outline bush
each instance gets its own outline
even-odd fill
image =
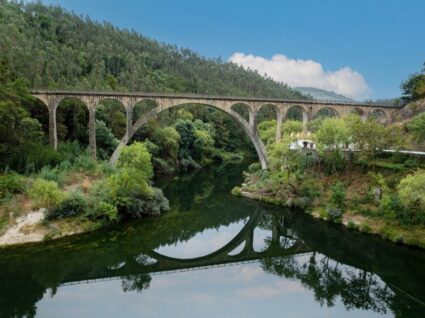
[[[381,210],[384,216],[388,217],[389,218],[396,218],[400,219],[403,218],[404,213],[406,209],[406,208],[400,199],[396,194],[384,194],[380,203]]]
[[[241,188],[237,186],[235,187],[231,190],[231,193],[236,196],[241,196]]]
[[[327,215],[327,219],[334,221],[340,219],[343,213],[341,209],[334,207],[327,207],[326,210]]]
[[[60,190],[57,183],[53,181],[49,181],[39,178],[37,178],[33,183],[29,190],[27,192],[28,196],[36,202],[37,206],[42,207],[46,207],[44,208],[50,209],[56,206],[63,200],[64,200],[65,196],[64,192]]]
[[[159,215],[161,212],[169,210],[169,201],[164,195],[161,189],[153,188],[154,192],[152,196],[148,196],[140,195],[136,196],[131,200],[129,205],[125,208],[125,213],[129,214],[133,218],[139,218],[143,215]]]
[[[62,171],[58,168],[52,168],[48,166],[44,166],[37,175],[37,177],[48,181],[53,181],[59,184],[59,185],[63,185],[64,181],[64,172]]]
[[[50,210],[47,215],[47,219],[60,219],[78,215],[82,214],[86,208],[87,205],[86,200],[81,193],[76,192],[72,194],[61,202],[60,202],[58,206]]]
[[[249,173],[253,173],[260,170],[261,168],[261,164],[259,162],[255,162],[251,164],[248,167],[248,171]]]
[[[360,226],[360,230],[361,232],[370,233],[372,232],[372,229],[368,224],[364,223]]]
[[[104,224],[107,224],[112,223],[119,220],[119,216],[118,212],[117,207],[107,202],[102,201],[98,203],[91,209],[90,210],[87,215],[90,219],[98,221],[100,221]]]
[[[330,202],[340,208],[343,208],[345,203],[345,198],[346,192],[344,184],[341,182],[337,182],[332,186],[331,187],[331,195]]]
[[[12,194],[24,192],[25,188],[25,178],[16,173],[6,173],[8,174],[1,175],[0,178],[0,199],[2,199]]]
[[[303,181],[298,190],[300,196],[310,198],[308,199],[313,200],[315,198],[320,196],[321,194],[320,188],[317,185],[317,181],[315,181],[311,179],[308,179]]]
[[[350,229],[355,229],[357,227],[355,223],[351,220],[349,220],[347,224],[347,227]]]

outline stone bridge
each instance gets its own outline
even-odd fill
[[[118,157],[121,149],[130,141],[133,136],[144,124],[164,110],[183,105],[193,104],[216,108],[230,115],[243,129],[254,145],[263,169],[267,168],[267,160],[265,147],[257,133],[257,116],[262,107],[270,104],[276,112],[277,125],[276,136],[277,141],[281,138],[281,126],[289,110],[294,107],[302,113],[304,128],[309,120],[314,118],[321,110],[326,109],[331,112],[337,117],[344,117],[355,111],[363,118],[367,118],[370,114],[376,114],[384,122],[392,118],[393,114],[398,108],[379,104],[337,102],[309,100],[291,100],[264,98],[207,96],[193,95],[183,95],[147,93],[92,92],[32,90],[32,95],[43,102],[47,107],[49,114],[49,141],[51,146],[56,149],[58,144],[56,111],[61,102],[66,99],[76,99],[81,101],[87,106],[89,114],[89,122],[88,126],[90,151],[96,159],[96,146],[95,115],[97,106],[107,100],[115,100],[122,104],[126,111],[127,123],[126,132],[110,159],[113,164]],[[133,109],[136,104],[143,101],[151,101],[156,105],[152,110],[144,114],[133,123]],[[250,117],[245,118],[235,110],[235,105],[244,105]]]

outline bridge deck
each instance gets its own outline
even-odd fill
[[[222,96],[206,95],[184,94],[155,93],[133,92],[94,91],[77,91],[55,90],[32,90],[31,93],[35,95],[41,95],[39,94],[50,95],[81,96],[112,97],[126,97],[157,98],[189,99],[196,100],[212,100],[246,102],[278,103],[294,103],[298,104],[327,105],[340,105],[370,107],[378,107],[398,109],[403,107],[379,103],[367,102],[358,102],[323,100],[317,100],[309,99],[307,100],[272,98],[241,96]]]

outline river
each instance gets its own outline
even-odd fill
[[[242,166],[230,165],[205,169],[178,177],[164,178],[156,181],[170,200],[171,210],[160,216],[124,223],[108,229],[55,241],[0,250],[0,317],[258,317],[265,316],[296,317],[425,317],[425,253],[421,250],[398,246],[370,235],[363,234],[310,218],[297,211],[275,207],[230,195],[231,188],[242,182]]]

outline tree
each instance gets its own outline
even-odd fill
[[[153,167],[151,161],[151,156],[146,147],[143,143],[136,142],[126,147],[122,150],[116,164],[116,173],[111,176],[106,180],[110,191],[112,202],[120,206],[126,206],[131,203],[132,197],[142,194],[148,196],[153,195],[153,190],[150,185],[150,180],[153,176]]]
[[[318,150],[322,152],[326,150],[328,151],[333,150],[337,151],[344,147],[347,142],[349,142],[349,131],[345,123],[342,119],[334,118],[325,118],[322,124],[315,134],[314,138],[317,144]]]
[[[398,193],[403,203],[410,208],[420,212],[425,218],[425,191],[424,193],[425,185],[425,171],[419,170],[414,173],[402,179],[398,187]]]
[[[407,101],[413,101],[425,97],[425,67],[422,72],[423,73],[418,74],[414,74],[410,76],[408,80],[407,80],[401,84],[401,88],[403,92],[403,96],[402,98]]]
[[[416,142],[421,143],[425,141],[425,112],[423,112],[413,117],[407,125],[408,130],[411,131],[414,138]]]

